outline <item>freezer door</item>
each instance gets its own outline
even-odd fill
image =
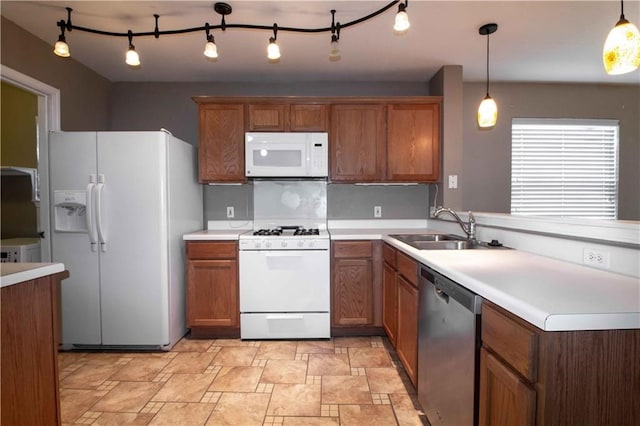
[[[52,226],[51,239],[52,261],[63,263],[70,274],[69,278],[65,279],[61,287],[62,333],[62,345],[83,344],[101,344],[100,292],[99,279],[99,256],[97,251],[92,251],[88,233],[77,229],[73,232],[57,231]],[[51,132],[49,138],[50,200],[54,200],[54,192],[65,191],[80,193],[86,190],[91,175],[95,176],[97,170],[96,151],[96,132],[77,132],[71,133]],[[55,206],[51,203],[51,218],[55,217]]]
[[[100,201],[102,238],[100,246],[102,345],[165,345],[169,343],[167,201],[166,145],[167,135],[162,132],[98,132],[98,178],[104,180]]]

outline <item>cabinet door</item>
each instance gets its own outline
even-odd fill
[[[266,103],[264,104],[248,104],[248,127],[250,131],[285,131],[286,128],[288,104],[272,104]]]
[[[217,326],[234,327],[239,325],[239,313],[237,275],[237,260],[189,260],[187,264],[187,327],[210,326]]]
[[[531,388],[515,373],[508,367],[502,363],[484,348],[481,347],[479,405],[479,425],[501,426],[520,425],[526,426],[534,424],[535,410],[535,391]]]
[[[354,326],[371,325],[373,321],[372,259],[344,258],[346,259],[334,259],[334,267],[332,305],[332,326]]]
[[[331,106],[331,128],[329,145],[330,153],[331,179],[335,181],[352,182],[361,182],[380,181],[384,176],[384,160],[385,126],[384,105],[378,104],[356,105],[339,104]]]
[[[289,121],[289,130],[296,132],[297,131],[329,132],[328,119],[328,105],[320,104],[290,104]]]
[[[416,386],[417,380],[417,357],[418,335],[417,331],[418,321],[418,289],[401,276],[397,276],[397,281],[398,313],[396,351],[413,385]]]
[[[398,313],[397,304],[397,275],[395,270],[392,266],[385,262],[383,266],[383,295],[383,326],[390,341],[394,348],[396,346],[397,324],[397,317]]]
[[[200,137],[199,142],[199,180],[204,183],[211,182],[245,182],[244,159],[244,104],[201,104],[199,114]]]
[[[386,178],[391,181],[434,182],[439,180],[440,150],[440,123],[439,104],[388,104],[387,109],[387,156]]]

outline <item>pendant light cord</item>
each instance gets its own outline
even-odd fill
[[[486,35],[487,39],[487,44],[486,63],[486,77],[487,75],[486,82],[486,95],[489,96],[489,39],[490,35],[488,34]]]

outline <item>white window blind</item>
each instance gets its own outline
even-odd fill
[[[541,119],[523,119],[515,118],[512,125],[511,214],[609,219],[617,219],[618,143],[618,133],[619,125],[617,120]]]

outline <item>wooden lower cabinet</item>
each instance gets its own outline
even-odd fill
[[[398,316],[397,325],[396,352],[404,367],[413,385],[417,386],[417,376],[418,356],[417,352],[418,344],[418,307],[419,299],[418,288],[409,282],[402,276],[398,276],[397,283]]]
[[[371,334],[381,326],[381,303],[380,242],[369,240],[365,241],[332,241],[331,318],[332,334],[336,335],[347,334]]]
[[[191,242],[187,243],[187,325],[191,330],[192,337],[239,337],[239,296],[237,250],[237,243],[233,241],[217,242]]]
[[[628,426],[640,424],[640,405],[637,400],[640,392],[640,329],[620,330],[597,330],[546,332],[541,330],[490,302],[484,301],[482,311],[482,343],[480,367],[479,404],[479,425],[605,425]]]
[[[1,389],[0,425],[61,425],[58,369],[59,319],[59,295],[60,281],[68,277],[69,273],[65,271],[59,273],[3,287],[0,293],[0,312],[1,334],[0,339]]]

